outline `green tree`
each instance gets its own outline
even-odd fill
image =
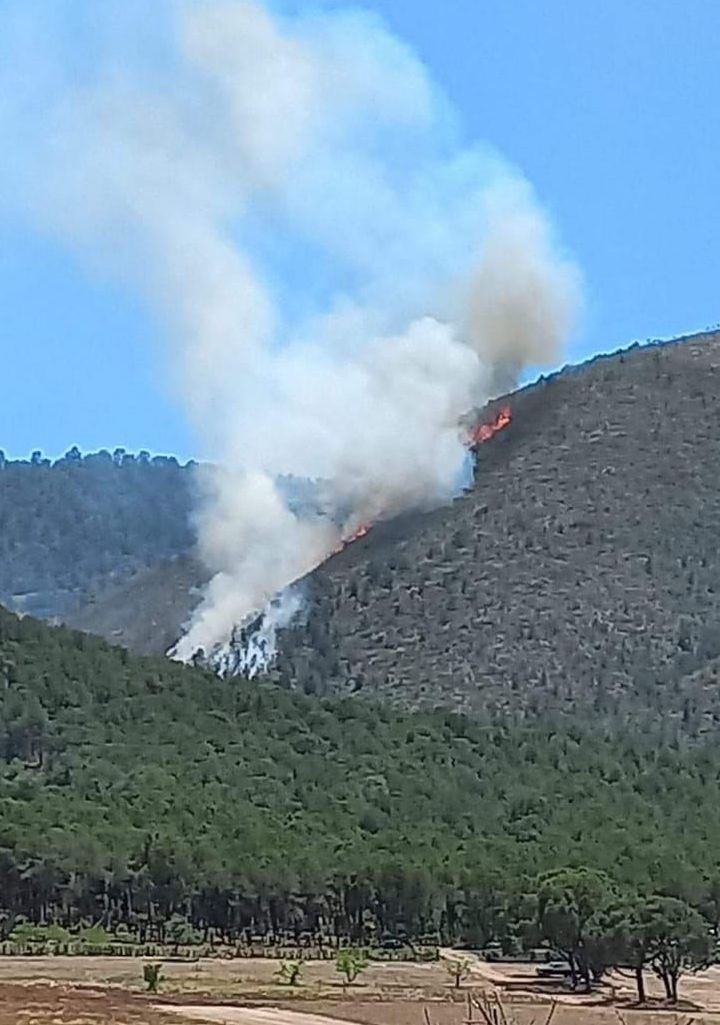
[[[677,1001],[679,978],[685,973],[698,971],[707,967],[713,961],[714,945],[707,923],[697,911],[681,900],[667,897],[653,897],[645,903],[642,914],[642,931],[649,944],[651,966],[656,975],[662,980],[667,998],[673,1002]]]
[[[459,988],[462,981],[466,979],[470,974],[471,964],[470,960],[466,958],[451,959],[446,962],[446,969],[453,981],[455,988]]]
[[[157,963],[145,963],[143,966],[143,978],[146,984],[147,991],[153,993],[157,993],[162,979],[162,966]]]
[[[647,926],[646,902],[642,899],[630,897],[621,899],[613,906],[595,913],[588,921],[586,929],[586,942],[590,959],[603,966],[603,970],[609,966],[630,968],[634,971],[639,1003],[645,1003],[644,969],[649,966],[652,950],[652,945]]]
[[[345,948],[339,952],[336,961],[336,970],[344,976],[344,985],[351,985],[357,978],[367,967],[368,962],[362,951],[352,948]]]
[[[644,971],[649,967],[662,980],[667,998],[676,1002],[678,980],[684,972],[697,971],[706,967],[712,959],[713,945],[708,924],[698,912],[682,901],[675,898],[652,896],[620,899],[611,907],[593,915],[586,926],[586,946],[605,966],[630,967],[635,973],[638,1001],[643,1004],[646,998]]]
[[[592,917],[610,906],[615,895],[615,886],[605,873],[587,868],[563,868],[545,874],[539,878],[537,896],[538,920],[542,935],[554,948],[565,956],[570,966],[573,985],[577,985],[579,976],[584,982],[587,989],[590,985],[591,978],[599,978],[598,971],[601,967],[597,944],[588,946],[587,926]]]

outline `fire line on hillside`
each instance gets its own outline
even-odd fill
[[[472,448],[489,440],[511,423],[512,417],[510,407],[506,405],[500,408],[496,415],[491,421],[477,424],[469,430],[465,438],[465,443],[468,448]],[[368,534],[371,528],[371,524],[359,526],[350,536],[341,540],[332,554],[338,554],[356,541]]]
[[[268,603],[264,611],[254,615],[251,620],[235,627],[229,641],[223,645],[218,645],[208,657],[203,656],[204,662],[222,677],[234,676],[241,674],[252,678],[266,671],[275,658],[278,631],[286,627],[302,603],[302,598],[297,590],[287,588]],[[491,420],[479,423],[470,428],[464,428],[464,443],[468,450],[488,441],[507,426],[511,421],[510,406],[502,406]],[[338,554],[355,542],[369,533],[372,524],[361,524],[347,537],[341,540],[332,554]]]
[[[362,525],[346,538],[342,539],[332,553],[336,554],[342,551],[351,544],[366,535],[371,528],[371,525]]]
[[[511,423],[511,412],[509,406],[502,406],[492,421],[485,423],[481,423],[470,429],[466,441],[467,447],[472,447],[476,445],[487,441],[504,428]]]

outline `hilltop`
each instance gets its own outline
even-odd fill
[[[0,601],[17,611],[53,619],[69,617],[95,593],[117,581],[125,582],[145,569],[189,549],[194,541],[189,520],[194,499],[192,465],[181,466],[174,457],[151,456],[146,451],[135,455],[119,449],[83,455],[75,447],[53,463],[36,451],[29,460],[9,460],[0,452]]]
[[[632,348],[567,369],[507,397],[513,421],[478,451],[474,487],[453,503],[430,514],[406,516],[380,525],[315,571],[303,583],[307,614],[281,636],[281,652],[271,678],[312,693],[350,692],[383,697],[407,706],[443,704],[468,710],[586,706],[597,711],[615,707],[663,709],[699,721],[711,717],[720,651],[720,558],[715,545],[720,512],[720,410],[716,400],[720,371],[720,335],[710,333],[668,343]],[[65,617],[73,623],[144,652],[166,651],[197,601],[206,575],[192,554],[187,518],[190,501],[184,470],[168,470],[163,484],[171,531],[157,518],[146,517],[147,529],[164,536],[155,544],[138,525],[141,558],[129,538],[123,558],[136,560],[133,573],[119,572],[111,562],[94,595]],[[37,494],[39,524],[51,520],[47,502]],[[118,518],[108,500],[106,529],[116,531]],[[93,532],[82,527],[85,545],[93,549]],[[79,469],[64,470],[67,487]],[[24,523],[15,528],[23,544]]]
[[[720,558],[716,540],[720,516],[720,334],[708,334],[673,343],[627,350],[554,375],[509,397],[513,422],[479,450],[474,488],[447,508],[382,525],[326,563],[306,580],[307,617],[284,634],[277,676],[313,692],[350,691],[392,698],[404,704],[446,704],[467,709],[560,706],[604,709],[620,701],[640,707],[671,691],[688,716],[701,716],[714,698],[720,649]]]

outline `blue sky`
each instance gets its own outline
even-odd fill
[[[571,361],[639,339],[665,337],[707,327],[720,321],[718,226],[720,222],[720,92],[717,69],[720,4],[710,0],[508,0],[375,0],[365,5],[374,9],[416,50],[458,110],[467,136],[489,141],[526,174],[584,274],[587,300],[584,322],[562,361]],[[156,327],[135,299],[106,280],[94,278],[59,243],[32,233],[27,225],[7,214],[0,216],[0,307],[2,311],[4,385],[0,410],[0,449],[23,456],[36,447],[54,455],[77,443],[83,450],[117,446],[192,455],[196,446],[164,375]]]

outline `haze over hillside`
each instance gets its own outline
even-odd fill
[[[596,708],[657,686],[688,688],[687,715],[703,714],[706,672],[713,681],[720,648],[720,558],[715,547],[720,508],[720,419],[715,405],[720,363],[720,335],[710,333],[674,343],[632,349],[565,371],[511,396],[512,423],[479,450],[475,485],[468,494],[432,514],[401,518],[379,525],[304,581],[305,613],[280,638],[280,655],[272,677],[311,692],[356,691],[409,703],[536,706],[590,701]],[[185,472],[167,467],[155,475],[166,519],[148,514],[147,469],[125,467],[115,473],[88,460],[57,475],[70,490],[81,473],[130,488],[123,502],[105,504],[102,529],[123,539],[114,556],[93,554],[99,538],[93,519],[76,504],[71,535],[52,533],[50,549],[69,569],[78,563],[69,537],[83,538],[83,557],[107,568],[92,578],[99,596],[66,618],[139,651],[163,652],[177,636],[197,600],[207,574],[190,552],[189,501]],[[35,489],[35,518],[18,515],[4,538],[5,550],[39,552],[57,500]],[[23,467],[14,479],[25,486],[39,468]],[[128,508],[137,533],[126,531]],[[7,466],[0,481],[9,482]]]
[[[306,614],[280,636],[280,657],[272,675],[310,692],[359,691],[410,703],[492,705],[589,702],[599,705],[660,685],[675,686],[720,655],[720,562],[715,543],[720,507],[716,481],[720,478],[720,422],[715,405],[720,369],[720,336],[711,333],[673,344],[631,349],[566,371],[511,396],[512,423],[479,449],[475,488],[452,505],[428,515],[404,517],[379,526],[314,572],[305,582]],[[161,651],[137,631],[149,619],[160,619],[135,587],[123,605],[114,592],[85,619],[90,628],[95,614],[106,632],[117,616],[124,616],[122,637]],[[172,568],[173,591],[180,606],[199,576],[196,564]],[[152,587],[161,591],[166,569],[151,570]],[[691,715],[702,695],[692,683]]]
[[[0,452],[0,601],[14,610],[52,619],[68,616],[94,592],[188,549],[194,542],[189,520],[193,502],[191,466],[180,466],[174,457],[149,456],[146,451],[135,456],[120,449],[84,455],[74,448],[53,463],[36,451],[29,460],[8,460]]]

